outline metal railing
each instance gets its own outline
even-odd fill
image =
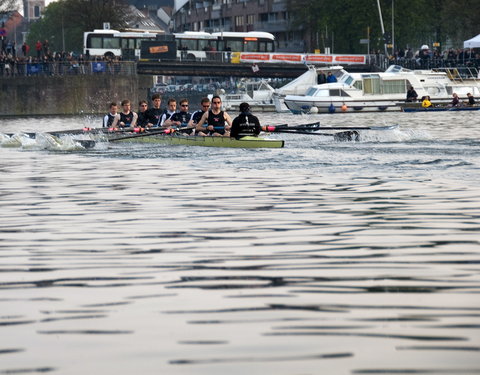
[[[132,75],[136,74],[136,63],[132,61],[58,61],[36,62],[27,62],[11,60],[0,61],[0,77],[42,76],[96,75]]]

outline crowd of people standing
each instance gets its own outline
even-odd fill
[[[423,68],[448,67],[468,66],[480,68],[480,54],[474,50],[457,48],[459,49],[452,48],[446,49],[442,52],[437,49],[430,50],[427,45],[423,45],[419,50],[415,51],[411,48],[401,48],[396,50],[390,58],[390,62],[414,69]]]
[[[93,73],[91,62],[106,62],[105,73],[115,74],[125,70],[119,57],[91,56],[87,55],[70,53],[63,51],[56,52],[51,50],[48,40],[41,42],[39,39],[32,48],[26,43],[21,44],[20,53],[17,53],[17,49],[14,42],[9,42],[2,40],[0,52],[0,77],[5,76],[50,75],[81,74]]]

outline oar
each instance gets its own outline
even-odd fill
[[[316,129],[319,127],[320,123],[319,122],[316,122],[312,123],[302,124],[298,125],[290,126],[287,124],[285,124],[275,125],[276,128],[280,128],[297,129]]]
[[[279,131],[280,130],[315,130],[313,131],[320,130],[348,130],[352,131],[359,130],[392,130],[398,127],[398,123],[393,125],[385,126],[368,126],[360,127],[344,126],[322,127],[319,126],[314,128],[300,126],[296,127],[280,127]],[[278,126],[267,126],[267,130],[271,132],[275,132]]]
[[[138,138],[143,137],[158,135],[166,135],[173,134],[176,132],[182,132],[190,130],[195,129],[195,127],[184,127],[186,128],[172,129],[163,129],[159,131],[147,131],[143,133],[140,133],[128,136],[120,137],[116,138],[112,138],[108,140],[110,142],[121,141],[121,140]]]
[[[297,134],[313,135],[326,136],[331,136],[337,141],[359,141],[360,137],[358,131],[354,130],[350,131],[346,131],[334,133],[321,133],[304,131],[290,130],[285,130],[281,129],[272,131],[276,133]]]

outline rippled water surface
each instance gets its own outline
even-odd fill
[[[301,116],[273,114],[261,115],[262,122],[299,124],[319,120],[325,125],[372,126],[399,123],[399,129],[388,131],[362,131],[360,142],[340,143],[327,136],[276,134],[271,137],[286,139],[285,149],[253,150],[208,148],[143,144],[99,144],[92,150],[50,144],[48,138],[10,144],[0,137],[0,374],[241,374],[480,374],[480,113],[439,112],[414,114],[386,113]],[[36,132],[75,128],[99,123],[99,119],[78,118],[0,119],[0,133]]]

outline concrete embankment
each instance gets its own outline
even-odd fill
[[[0,116],[27,116],[60,115],[94,114],[105,113],[108,109],[108,103],[115,101],[119,102],[126,98],[132,100],[132,109],[136,110],[138,101],[142,99],[147,99],[152,82],[152,76],[132,75],[72,75],[70,76],[34,76],[4,77],[0,78]]]

